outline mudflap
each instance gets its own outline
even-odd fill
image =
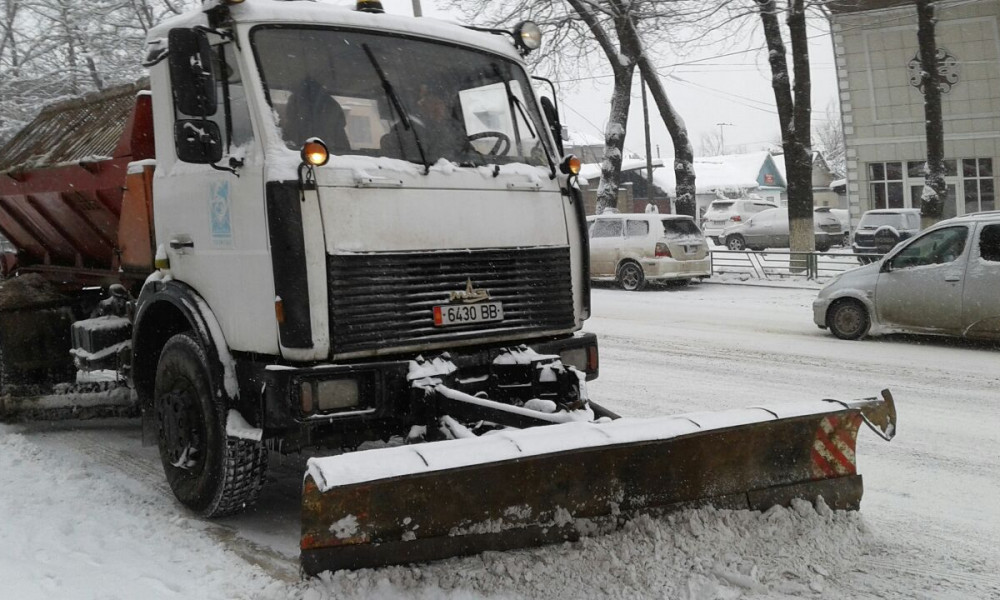
[[[310,460],[303,491],[301,563],[305,573],[423,562],[455,556],[556,543],[611,529],[633,516],[708,505],[734,509],[762,510],[800,498],[814,500],[821,496],[830,508],[858,510],[863,490],[855,459],[856,436],[863,421],[887,441],[895,434],[896,415],[892,398],[886,389],[882,397],[849,402],[827,401],[648,419],[622,419],[601,423],[569,423],[502,432],[479,437],[366,451]]]

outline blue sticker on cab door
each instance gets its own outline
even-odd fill
[[[231,223],[230,187],[228,180],[212,183],[211,190],[211,196],[209,202],[209,210],[212,247],[233,247],[233,237]]]

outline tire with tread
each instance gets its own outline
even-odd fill
[[[747,249],[747,247],[744,237],[738,234],[734,234],[726,237],[725,244],[728,249],[732,251],[743,251]]]
[[[154,402],[159,450],[168,483],[177,499],[190,509],[205,517],[220,517],[240,511],[256,502],[264,481],[268,457],[266,448],[258,441],[227,437],[226,431],[226,414],[217,384],[210,375],[205,350],[190,331],[172,336],[164,345],[156,371]]]
[[[867,334],[871,325],[870,317],[865,306],[857,300],[848,298],[836,301],[827,311],[827,325],[832,333],[838,338],[846,340],[859,340]]]
[[[638,264],[632,261],[626,261],[618,268],[618,281],[620,286],[627,291],[638,291],[644,288],[646,283],[645,276],[642,267]]]

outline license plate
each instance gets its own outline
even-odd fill
[[[474,323],[500,321],[504,319],[502,302],[483,302],[485,303],[441,305],[433,307],[434,322],[435,326],[445,326]]]

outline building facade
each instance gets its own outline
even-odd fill
[[[919,208],[925,179],[926,141],[923,94],[920,88],[916,12],[912,3],[895,0],[845,0],[831,6],[833,34],[843,122],[847,151],[847,197],[854,224],[864,211],[877,208]],[[948,193],[942,218],[996,208],[996,173],[1000,156],[1000,3],[996,0],[937,2],[938,85],[942,91],[942,102]]]

